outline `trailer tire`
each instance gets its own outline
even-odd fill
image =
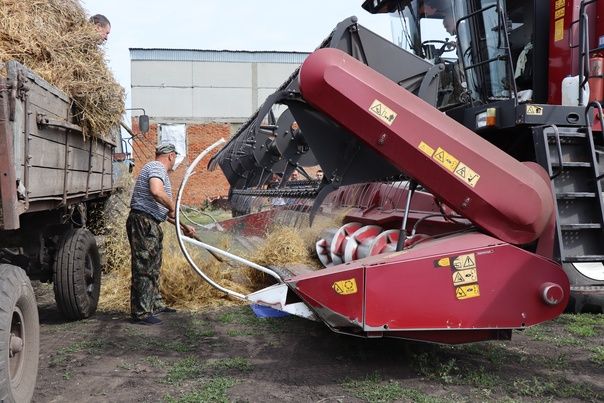
[[[97,308],[101,283],[101,267],[100,256],[96,241],[93,235],[89,230],[82,228],[76,228],[66,232],[59,244],[55,257],[53,271],[53,278],[55,298],[58,309],[65,318],[73,320],[78,320],[86,318],[94,314]]]
[[[33,395],[36,383],[39,357],[39,323],[36,299],[29,279],[21,268],[6,264],[0,264],[0,402],[29,402]]]

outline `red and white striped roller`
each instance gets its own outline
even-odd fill
[[[374,239],[369,248],[368,256],[374,256],[383,253],[396,251],[396,248],[399,237],[399,230],[388,230],[382,232]]]
[[[334,265],[340,264],[344,262],[344,253],[346,245],[350,238],[350,235],[357,231],[362,225],[361,223],[355,222],[344,224],[336,233],[330,244],[330,253],[331,259]]]
[[[369,256],[370,247],[378,235],[383,231],[382,227],[375,225],[367,225],[360,228],[351,235],[347,241],[344,253],[344,262],[349,262]]]

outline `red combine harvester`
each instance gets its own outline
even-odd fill
[[[600,180],[604,177],[601,99],[603,95],[601,64],[604,46],[604,1],[368,0],[362,6],[371,13],[390,12],[401,21],[398,46],[359,26],[355,17],[344,20],[210,161],[209,169],[221,168],[230,183],[230,199],[234,218],[208,227],[209,239],[216,240],[216,234],[233,234],[230,252],[201,241],[181,239],[270,274],[277,284],[245,296],[224,288],[194,266],[211,284],[235,297],[322,322],[337,332],[366,337],[394,337],[444,343],[457,343],[510,338],[512,332],[556,317],[564,311],[601,310],[604,303],[604,207]],[[317,226],[327,222],[316,238],[316,259],[323,267],[319,269],[297,264],[264,267],[236,256],[276,225]],[[205,153],[191,166],[183,185]],[[323,177],[313,176],[320,168]]]

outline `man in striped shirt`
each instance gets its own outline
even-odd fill
[[[173,169],[177,154],[175,146],[171,144],[163,144],[157,147],[155,160],[144,165],[135,183],[130,206],[131,210],[126,223],[126,227],[131,249],[132,265],[131,302],[131,316],[135,322],[143,324],[158,324],[162,321],[154,315],[161,312],[174,312],[175,310],[166,306],[163,301],[159,289],[159,275],[162,262],[163,240],[163,234],[160,224],[165,221],[175,224],[175,205],[172,199],[172,191],[168,172]],[[188,236],[194,235],[195,231],[192,227],[182,224],[183,233]]]

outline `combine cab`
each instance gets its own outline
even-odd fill
[[[341,22],[324,42],[261,107],[210,161],[210,169],[221,168],[229,182],[233,219],[207,226],[206,241],[180,239],[210,250],[217,257],[247,265],[272,277],[275,284],[245,296],[226,289],[200,272],[211,284],[235,297],[322,322],[337,332],[366,337],[395,337],[451,344],[512,337],[510,332],[555,318],[566,309],[599,308],[604,282],[599,147],[592,126],[592,110],[602,110],[597,102],[577,96],[576,105],[560,105],[560,87],[539,72],[547,69],[548,58],[560,57],[560,35],[570,35],[571,21],[552,25],[552,33],[537,16],[551,11],[552,17],[562,14],[550,2],[482,1],[370,1],[363,5],[369,12],[398,12],[407,51],[360,26],[354,17]],[[313,262],[260,265],[243,258],[272,231],[281,226],[294,226],[300,234],[313,233],[306,246],[313,249]],[[440,19],[453,37],[421,39],[423,26]],[[593,51],[588,43],[580,41],[581,67]],[[581,95],[589,76],[582,73],[575,92]],[[228,248],[213,247],[222,236],[229,237]],[[204,152],[188,170],[185,183]],[[581,22],[581,32],[596,29]],[[596,13],[583,3],[581,12]]]

